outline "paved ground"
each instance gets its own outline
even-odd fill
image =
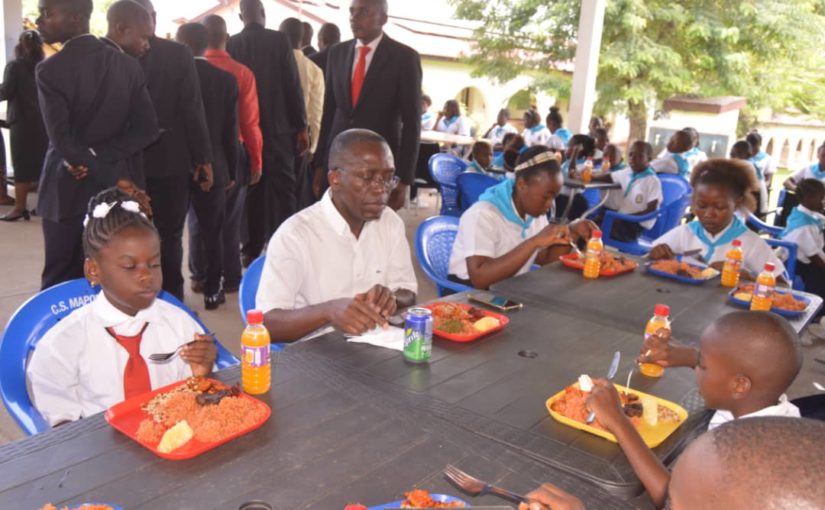
[[[0,287],[0,327],[4,327],[12,313],[29,297],[38,291],[42,262],[42,237],[39,218],[33,217],[31,222],[20,221],[13,223],[0,222],[0,236],[3,252],[2,265],[3,275]],[[226,305],[215,311],[205,311],[201,296],[188,293],[185,299],[187,305],[197,311],[226,347],[237,355],[242,324],[238,309],[237,295],[228,295]],[[814,362],[814,356],[825,360],[825,342],[816,342],[813,347],[805,347],[805,364],[801,374],[788,393],[791,398],[807,395],[815,392],[811,382],[815,380],[825,384],[825,365]],[[427,193],[421,193],[422,208],[406,209],[401,212],[407,228],[407,236],[412,244],[418,223],[436,213],[436,197]],[[24,437],[2,407],[0,411],[0,444]],[[416,261],[415,265],[419,284],[419,301],[432,300],[436,296],[434,286],[420,270]],[[0,215],[5,214],[10,208],[0,206]]]

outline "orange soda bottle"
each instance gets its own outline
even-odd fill
[[[593,163],[592,157],[588,157],[584,165],[581,176],[582,182],[587,183],[585,184],[592,182],[594,164]]]
[[[751,303],[750,310],[755,311],[769,311],[772,306],[773,295],[776,287],[776,279],[772,272],[775,270],[775,265],[769,262],[765,264],[763,272],[758,275],[753,293]]]
[[[721,278],[721,286],[732,288],[737,286],[740,277],[740,273],[743,257],[743,251],[741,247],[741,241],[737,239],[732,242],[732,248],[726,253],[726,260],[723,267]]]
[[[600,269],[600,256],[604,248],[601,231],[594,231],[590,240],[588,241],[583,270],[583,277],[591,279],[595,279],[599,277]]]
[[[270,355],[270,334],[263,324],[263,312],[259,310],[251,310],[247,312],[248,325],[243,332],[241,339],[241,381],[243,391],[249,394],[256,395],[265,393],[269,391],[271,382]]]
[[[654,309],[654,316],[648,322],[645,328],[644,338],[646,339],[655,334],[658,330],[663,329],[670,330],[669,307],[663,304],[657,304]],[[664,374],[665,368],[656,363],[641,363],[639,369],[642,374],[649,377],[660,377]]]

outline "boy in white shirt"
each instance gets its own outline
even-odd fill
[[[503,149],[505,136],[509,133],[516,134],[518,133],[515,127],[509,124],[510,117],[510,113],[508,109],[504,108],[498,112],[496,123],[485,133],[484,138],[489,139],[492,143],[494,148],[499,150]]]
[[[465,172],[473,173],[477,173],[489,176],[499,180],[506,175],[502,172],[495,172],[491,170],[493,156],[492,149],[488,143],[484,141],[476,141],[472,147],[472,158]]]
[[[802,278],[807,292],[813,293],[825,298],[825,241],[823,237],[823,230],[825,223],[823,204],[825,197],[825,184],[815,179],[804,179],[797,184],[796,193],[800,203],[790,214],[785,228],[781,234],[782,239],[796,243],[798,249],[796,271]],[[820,310],[820,316],[824,311]]]
[[[90,283],[102,287],[95,301],[73,312],[47,332],[38,344],[27,369],[34,405],[52,426],[90,416],[124,400],[192,376],[204,376],[211,372],[217,350],[214,342],[186,312],[171,304],[156,298],[161,289],[160,242],[157,230],[140,211],[138,204],[122,191],[112,188],[102,192],[90,201],[83,242],[86,259],[83,271]],[[171,352],[182,346],[179,356],[163,364],[147,363],[149,354]]]
[[[661,155],[650,163],[656,173],[665,173],[678,175],[688,180],[692,167],[687,154],[693,146],[693,144],[690,134],[686,131],[682,130],[675,133],[671,136],[666,147],[667,152]]]
[[[422,101],[421,107],[422,111],[421,120],[421,131],[430,131],[434,129],[436,120],[435,116],[429,111],[431,107],[432,103],[431,98],[427,95],[422,95],[421,101]]]
[[[825,143],[818,148],[817,155],[819,160],[798,170],[787,179],[783,184],[789,191],[795,191],[798,183],[805,179],[814,179],[825,182]]]

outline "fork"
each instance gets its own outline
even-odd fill
[[[158,353],[149,355],[148,360],[154,363],[162,363],[171,360],[175,356],[179,354],[180,350],[184,347],[194,344],[197,340],[194,340],[187,343],[181,345],[177,347],[174,351],[167,353]]]
[[[481,496],[489,493],[511,501],[518,502],[528,503],[529,501],[526,497],[502,488],[497,487],[475,478],[451,465],[447,465],[444,472],[445,477],[465,492],[474,496]]]

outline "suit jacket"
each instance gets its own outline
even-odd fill
[[[306,56],[309,56],[318,52],[319,51],[312,46],[313,45],[309,45],[302,48],[301,49],[302,53]]]
[[[326,73],[326,66],[329,53],[330,47],[328,47],[323,50],[312,54],[307,57],[316,64],[322,71],[322,72]]]
[[[345,130],[353,128],[365,128],[376,132],[386,139],[395,157],[396,173],[404,183],[411,184],[414,179],[420,136],[420,113],[422,73],[419,54],[411,48],[393,40],[384,34],[369,65],[357,104],[353,108],[351,96],[353,63],[355,58],[356,41],[352,40],[333,46],[329,51],[325,77],[326,85],[324,110],[318,151],[322,158],[316,160],[327,166],[329,146],[336,135]]]
[[[195,58],[195,64],[201,88],[205,113],[209,130],[212,150],[211,158],[214,175],[214,186],[219,189],[224,187],[231,181],[236,180],[239,144],[237,104],[239,92],[237,81],[233,75],[214,66],[205,59]]]
[[[82,215],[86,212],[89,199],[102,190],[115,184],[119,178],[130,178],[127,160],[155,140],[158,135],[158,123],[146,86],[144,75],[137,61],[112,49],[93,36],[85,35],[70,40],[59,53],[41,62],[36,70],[40,107],[50,142],[39,184],[38,213],[48,220],[59,221]],[[90,168],[87,177],[78,181],[65,169],[64,162],[76,166],[82,165]]]
[[[150,43],[151,49],[140,59],[146,78],[147,86],[159,120],[161,135],[157,142],[146,149],[143,157],[146,178],[173,176],[192,173],[197,165],[211,163],[210,137],[207,129],[202,99],[192,52],[184,45],[153,36]]]

